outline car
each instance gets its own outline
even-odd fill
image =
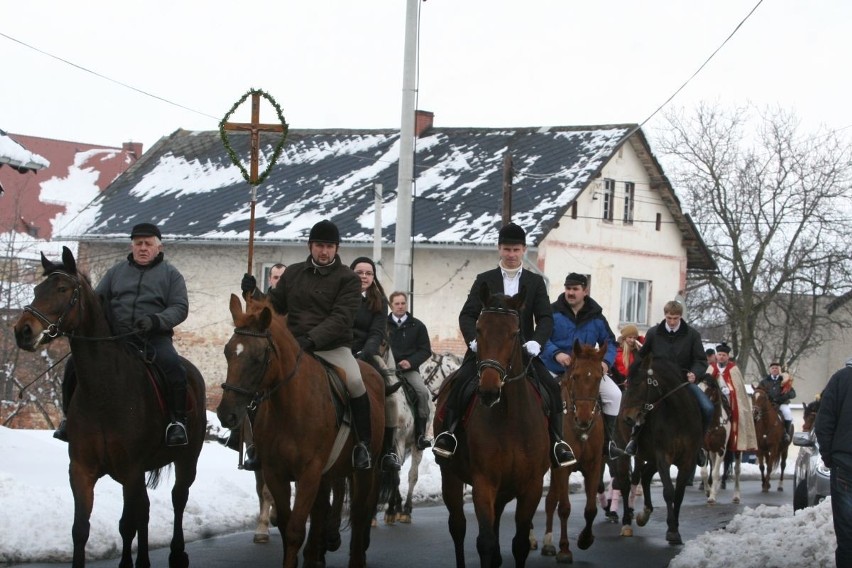
[[[830,470],[823,462],[820,456],[818,442],[813,432],[795,432],[793,439],[793,444],[798,447],[799,451],[794,470],[794,484],[793,506],[794,512],[817,504],[830,495]]]

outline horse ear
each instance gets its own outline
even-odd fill
[[[582,345],[578,338],[575,338],[574,343],[572,349],[572,351],[575,355],[579,353],[582,349]]]
[[[482,306],[486,306],[489,299],[491,295],[491,292],[487,282],[483,281],[480,285],[479,291],[479,295]]]
[[[230,297],[229,309],[235,324],[238,317],[242,315],[243,311],[241,302],[238,296],[232,293]]]
[[[73,254],[71,250],[67,247],[63,246],[62,258],[64,267],[66,271],[72,274],[76,274],[76,262]]]
[[[264,331],[269,328],[272,320],[272,313],[269,307],[264,307],[259,316],[258,322],[260,326],[260,330]]]
[[[44,252],[41,252],[41,262],[46,274],[52,271],[55,267],[55,266],[52,262],[48,260],[44,254]]]

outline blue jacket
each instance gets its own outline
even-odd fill
[[[608,366],[612,368],[617,348],[616,339],[603,313],[600,305],[590,297],[585,298],[584,305],[576,316],[565,299],[564,294],[560,294],[559,298],[552,305],[554,316],[554,322],[553,331],[542,352],[541,357],[549,371],[558,374],[563,373],[565,369],[555,360],[555,356],[560,353],[571,353],[575,339],[583,344],[603,346],[606,342],[606,353],[604,359]]]

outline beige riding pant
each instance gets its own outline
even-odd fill
[[[318,351],[313,352],[318,356],[341,369],[345,372],[345,383],[349,393],[352,398],[356,398],[364,394],[366,390],[357,360],[352,353],[350,347],[338,347],[331,350]]]

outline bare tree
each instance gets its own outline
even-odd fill
[[[715,105],[702,104],[689,116],[681,110],[669,113],[658,144],[667,161],[669,172],[719,266],[719,272],[696,275],[691,282],[687,300],[693,320],[701,326],[723,326],[744,372],[750,361],[756,363],[758,373],[765,374],[767,364],[775,358],[789,366],[849,323],[825,310],[826,303],[847,289],[852,278],[848,225],[851,147],[831,131],[803,137],[794,114],[778,110],[759,111],[752,106],[726,111]]]

